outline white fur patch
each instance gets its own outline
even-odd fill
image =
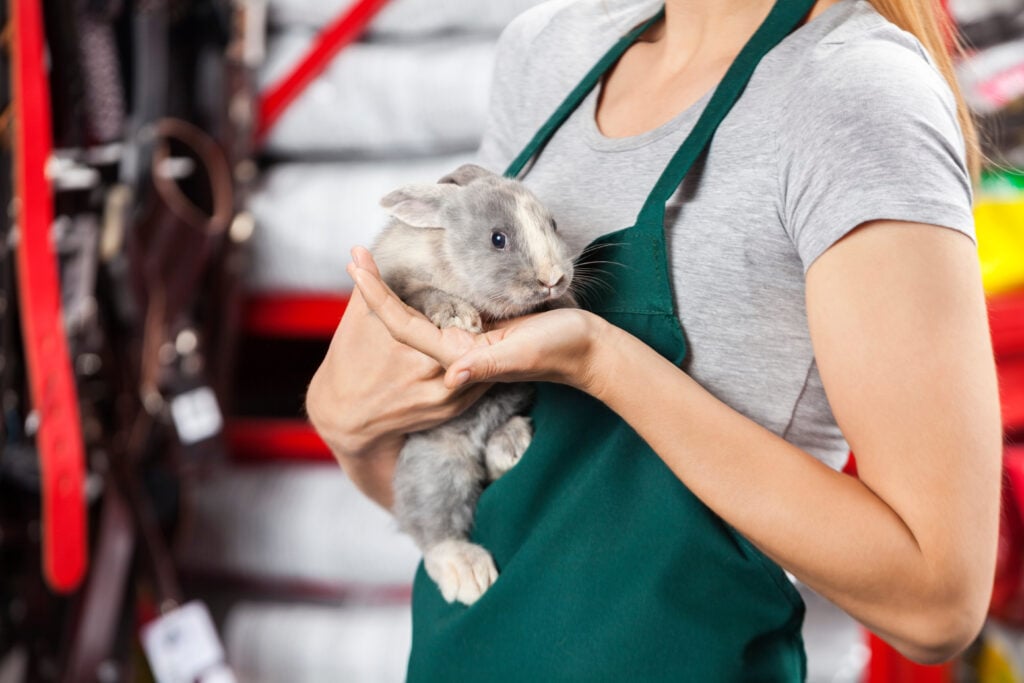
[[[450,328],[457,328],[473,333],[480,333],[484,330],[479,312],[469,304],[460,300],[452,300],[434,310],[427,311],[427,315],[433,323],[441,329]]]
[[[533,434],[530,419],[524,416],[514,416],[492,434],[486,445],[485,456],[485,461],[489,476],[492,481],[503,475],[515,465],[531,443]]]
[[[552,283],[564,274],[558,264],[559,248],[549,232],[541,225],[535,212],[531,211],[528,201],[522,197],[517,197],[516,206],[516,221],[523,233],[523,239],[528,248],[531,261],[539,280]]]
[[[460,540],[446,540],[428,549],[424,554],[424,565],[428,574],[438,586],[445,600],[450,603],[456,600],[467,605],[473,604],[497,579],[498,573],[490,553],[479,545]]]

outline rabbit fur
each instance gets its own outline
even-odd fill
[[[371,249],[383,279],[401,299],[442,328],[453,327],[481,333],[486,323],[544,309],[576,305],[569,290],[574,269],[568,248],[557,234],[554,220],[538,199],[517,180],[505,178],[469,163],[434,184],[406,185],[386,195],[380,202],[392,218]],[[447,600],[471,604],[495,582],[498,573],[489,551],[469,541],[477,499],[486,484],[501,476],[516,463],[533,438],[530,420],[522,414],[532,400],[529,384],[498,384],[461,415],[437,427],[409,435],[401,451],[394,476],[394,514],[400,528],[411,536],[423,553],[425,569]]]

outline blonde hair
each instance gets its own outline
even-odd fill
[[[954,72],[954,57],[963,58],[965,54],[963,39],[951,17],[940,5],[940,0],[869,0],[878,13],[900,28],[913,34],[927,50],[950,86],[956,100],[958,120],[964,137],[967,167],[974,185],[978,185],[983,160],[978,131],[971,112],[964,99]]]

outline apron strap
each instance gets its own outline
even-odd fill
[[[652,25],[664,16],[664,7],[656,15],[639,26],[616,42],[613,46],[588,73],[538,131],[518,156],[512,162],[503,175],[512,178],[518,177],[526,165],[543,147],[558,129],[578,107],[607,71],[637,39]]]
[[[768,16],[740,52],[717,87],[691,132],[672,158],[645,202],[638,217],[637,224],[663,226],[665,204],[680,185],[693,164],[708,145],[719,125],[741,95],[762,57],[794,30],[815,4],[815,0],[777,0]]]

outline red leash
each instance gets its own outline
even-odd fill
[[[259,117],[256,132],[256,143],[260,143],[284,111],[314,78],[321,73],[340,50],[355,40],[385,4],[387,0],[361,0],[323,30],[306,56],[287,76],[270,88],[261,98],[259,104]]]
[[[18,236],[16,259],[21,323],[32,403],[40,421],[36,438],[41,470],[43,567],[48,584],[58,592],[71,592],[79,586],[87,565],[87,548],[84,488],[84,451],[76,391],[60,308],[60,284],[52,237],[53,199],[46,168],[52,149],[48,76],[44,59],[45,41],[39,0],[15,0],[11,2],[12,22],[12,72],[16,134],[14,138]]]

